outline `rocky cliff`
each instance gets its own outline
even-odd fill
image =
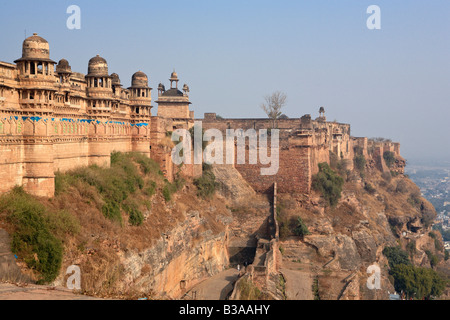
[[[441,236],[430,229],[436,214],[431,204],[421,196],[419,188],[407,176],[397,172],[403,172],[404,160],[400,158],[390,166],[396,170],[390,170],[380,155],[376,158],[369,155],[361,169],[345,170],[345,165],[339,163],[333,167],[344,179],[341,196],[336,206],[330,206],[320,191],[313,191],[310,196],[298,195],[280,195],[279,201],[282,207],[281,214],[283,220],[281,245],[283,253],[283,268],[298,271],[298,277],[305,276],[315,281],[316,299],[327,299],[355,300],[362,299],[387,299],[395,291],[392,278],[389,274],[388,260],[383,253],[385,247],[399,247],[409,254],[412,262],[417,266],[431,268],[435,262],[430,262],[430,257],[435,256],[440,266],[446,266]],[[378,266],[381,271],[381,287],[377,290],[370,290],[366,284],[370,275],[367,270],[371,266]],[[298,236],[292,231],[299,216],[309,228],[309,234]],[[377,162],[383,165],[377,166]]]

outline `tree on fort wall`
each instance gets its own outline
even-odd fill
[[[278,91],[276,91],[270,95],[264,96],[265,102],[261,104],[261,107],[267,115],[272,121],[272,128],[276,128],[277,120],[283,115],[281,111],[282,108],[286,105],[287,97],[285,93]]]

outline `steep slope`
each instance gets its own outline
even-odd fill
[[[228,265],[228,225],[232,222],[231,212],[220,197],[214,196],[209,199],[200,198],[192,180],[181,178],[171,184],[159,173],[159,166],[149,159],[136,154],[113,154],[112,165],[109,169],[96,167],[82,168],[63,174],[57,174],[57,194],[53,199],[36,198],[26,194],[18,187],[0,199],[0,219],[9,233],[21,241],[19,246],[14,244],[13,249],[25,266],[24,271],[32,273],[32,280],[65,286],[68,276],[65,271],[70,265],[78,265],[81,270],[81,288],[84,293],[100,297],[131,298],[141,297],[162,298],[177,298],[197,283],[224,270]],[[42,241],[32,242],[28,240],[32,234],[44,234],[53,239],[52,246],[55,250],[50,254]],[[60,258],[58,249],[61,245],[63,250]]]
[[[393,278],[389,274],[389,262],[383,251],[386,247],[399,247],[408,253],[414,265],[428,268],[446,265],[441,236],[430,231],[435,215],[434,209],[428,201],[421,197],[419,188],[405,176],[388,170],[383,172],[371,165],[372,161],[368,161],[363,171],[347,171],[335,167],[336,172],[340,171],[345,182],[342,188],[341,197],[335,206],[330,206],[320,191],[314,191],[309,198],[302,195],[280,195],[281,213],[281,244],[283,255],[283,268],[303,273],[299,276],[308,276],[316,281],[316,298],[325,299],[388,299],[388,293],[395,291]],[[381,289],[371,291],[367,286],[368,276],[367,267],[377,265],[381,270]],[[299,216],[308,227],[309,234],[302,236],[296,236],[293,231]]]

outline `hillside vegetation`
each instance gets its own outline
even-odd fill
[[[216,207],[218,213],[227,211],[224,204],[214,196],[213,175],[210,171],[206,177],[201,178],[197,188],[191,179],[184,179],[180,174],[172,184],[165,179],[156,162],[138,153],[112,153],[111,158],[111,166],[107,168],[96,166],[83,167],[64,173],[57,172],[55,180],[56,190],[55,197],[51,199],[37,198],[26,193],[18,187],[0,197],[0,225],[12,235],[12,250],[22,263],[24,272],[28,274],[38,283],[57,283],[64,284],[66,277],[63,272],[69,265],[78,264],[83,272],[82,287],[85,293],[99,296],[132,297],[139,290],[139,286],[124,285],[123,281],[126,277],[120,257],[129,250],[139,251],[151,248],[160,237],[184,221],[189,210],[200,211],[204,229],[209,230],[214,234],[223,231],[224,225],[217,222],[213,212],[205,208]]]

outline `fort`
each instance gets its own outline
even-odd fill
[[[110,155],[113,151],[142,153],[158,162],[167,179],[171,182],[178,171],[190,177],[201,176],[201,165],[195,164],[179,167],[174,165],[171,159],[171,146],[168,134],[177,129],[190,129],[194,124],[194,112],[190,110],[189,87],[185,84],[181,91],[178,87],[179,79],[175,71],[171,74],[169,90],[161,82],[158,86],[158,112],[156,116],[152,115],[152,92],[147,75],[140,70],[132,76],[131,88],[123,88],[119,76],[115,73],[109,74],[107,61],[98,55],[89,60],[87,74],[73,72],[68,61],[62,58],[58,63],[50,59],[49,42],[35,34],[23,41],[22,57],[12,63],[0,62],[0,193],[5,192],[17,185],[23,186],[26,191],[38,196],[50,197],[54,196],[55,172],[62,172],[81,166],[95,165],[110,166]],[[350,125],[326,121],[323,109],[315,120],[309,115],[294,119],[279,119],[276,126],[280,131],[280,169],[275,176],[260,176],[261,165],[245,164],[235,164],[236,168],[256,191],[267,192],[276,181],[279,192],[293,192],[310,193],[312,175],[318,171],[318,163],[329,162],[332,154],[348,162],[348,166],[352,168],[355,149],[359,147],[362,152],[372,151],[376,158],[374,165],[387,170],[382,157],[385,150],[395,153],[399,170],[403,169],[399,143],[370,141],[366,138],[351,137]],[[271,119],[220,119],[213,113],[207,113],[202,120],[204,129],[219,129],[225,133],[226,129],[271,129],[273,124]]]

